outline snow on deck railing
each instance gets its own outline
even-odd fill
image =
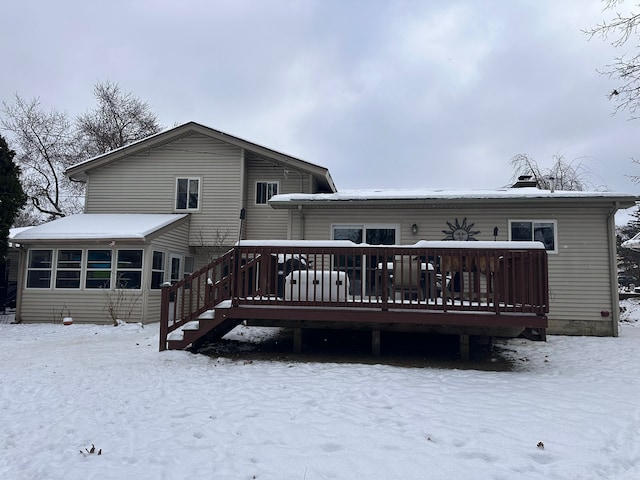
[[[385,248],[457,249],[465,249],[469,250],[480,249],[496,249],[519,250],[544,249],[544,243],[536,241],[439,241],[420,240],[414,244],[406,245],[374,245],[363,243],[357,244],[348,240],[243,240],[236,243],[236,246],[247,247],[259,247],[332,248],[360,248],[364,247]]]

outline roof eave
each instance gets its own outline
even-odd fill
[[[135,245],[145,245],[150,239],[146,237],[124,237],[112,236],[114,237],[86,238],[40,238],[36,238],[21,240],[14,242],[18,245],[33,245],[56,244],[64,243],[65,246],[72,245],[103,245],[106,247],[120,244]]]
[[[285,164],[293,164],[296,168],[309,173],[318,180],[325,183],[324,187],[333,192],[337,191],[329,172],[326,168],[245,140],[195,122],[188,122],[182,125],[161,132],[141,140],[74,165],[65,170],[65,174],[70,178],[81,181],[86,181],[87,173],[91,170],[126,157],[158,147],[194,133],[199,133],[247,150],[263,155]]]
[[[500,205],[506,202],[519,205],[532,204],[558,203],[560,201],[564,206],[577,205],[583,205],[587,201],[613,205],[620,209],[630,208],[640,201],[640,197],[627,196],[615,197],[550,197],[525,197],[519,198],[515,197],[493,198],[480,197],[456,198],[411,198],[379,199],[375,198],[363,199],[331,199],[323,200],[306,198],[282,200],[270,200],[269,204],[275,209],[290,209],[302,207],[355,207],[404,206],[422,206],[426,205],[448,207],[480,202],[485,205]]]

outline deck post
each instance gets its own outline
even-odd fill
[[[381,334],[380,330],[372,330],[371,335],[372,333],[372,354],[375,356],[380,356],[381,354]]]
[[[302,352],[302,328],[294,328],[293,331],[293,347],[294,353],[299,354],[303,353]]]
[[[159,351],[164,351],[167,347],[167,343],[169,316],[169,302],[170,300],[169,287],[171,287],[171,282],[165,282],[160,286],[162,287],[161,294],[160,328],[159,339]]]
[[[466,362],[470,360],[470,335],[460,334],[460,354],[461,360]]]

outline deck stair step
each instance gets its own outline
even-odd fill
[[[199,315],[198,319],[209,320],[214,319],[215,317],[216,310],[214,309],[210,309],[212,310],[208,310]]]
[[[187,323],[180,328],[169,334],[167,338],[167,347],[172,350],[181,349],[198,346],[207,340],[220,338],[237,326],[238,320],[228,320],[224,314],[225,309],[210,310],[201,314],[198,319]]]

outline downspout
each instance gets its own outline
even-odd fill
[[[22,294],[25,283],[26,269],[28,252],[27,251],[22,244],[18,248],[19,253],[18,258],[18,271],[16,289],[16,304],[15,317],[14,319],[15,323],[22,323]]]
[[[303,207],[302,205],[298,205],[298,210],[300,214],[300,240],[304,240],[305,238],[305,216],[303,211]]]
[[[612,304],[612,316],[611,314],[613,336],[615,337],[619,336],[619,329],[618,329],[620,317],[619,298],[619,294],[617,286],[617,245],[615,231],[615,214],[619,208],[619,202],[615,202],[614,206],[608,214],[607,221],[609,243],[610,263],[610,280]]]
[[[243,230],[244,224],[243,225],[244,216],[243,211],[245,211],[246,204],[247,186],[245,185],[246,179],[246,160],[245,149],[241,149],[240,156],[240,186],[239,197],[240,215],[241,217],[238,226],[238,242],[242,238],[244,234]]]

